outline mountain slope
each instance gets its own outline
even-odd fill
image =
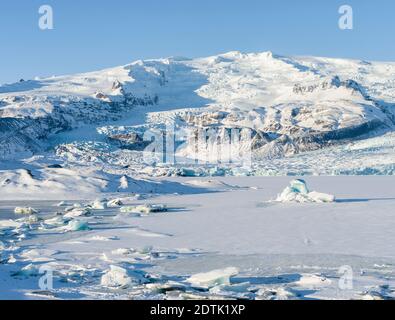
[[[174,58],[140,61],[124,66],[90,73],[26,81],[0,87],[0,160],[22,159],[39,154],[56,154],[61,162],[88,165],[100,163],[112,170],[122,166],[135,171],[138,165],[144,166],[141,160],[141,151],[147,146],[142,137],[146,131],[153,128],[162,130],[171,123],[179,130],[193,133],[199,128],[221,131],[232,129],[250,129],[253,135],[253,143],[243,148],[252,147],[256,170],[266,161],[282,161],[324,148],[340,147],[359,140],[374,138],[393,131],[395,120],[395,63],[387,63],[308,57],[284,57],[268,52],[252,54],[230,52],[218,56],[196,59]],[[178,150],[177,156],[187,159],[195,155],[195,145],[180,139],[183,144]],[[280,173],[292,172],[292,162],[285,166]]]

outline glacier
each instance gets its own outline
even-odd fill
[[[195,59],[173,58],[137,61],[127,65],[94,72],[24,81],[0,86],[0,190],[16,192],[19,184],[49,189],[62,189],[61,184],[89,168],[91,180],[83,191],[89,192],[106,186],[95,177],[113,175],[132,177],[255,175],[393,175],[395,167],[394,147],[395,105],[395,62],[374,62],[314,57],[287,57],[267,52],[246,54],[237,51],[215,56]],[[183,137],[176,137],[176,161],[167,162],[160,158],[147,165],[143,152],[149,143],[144,140],[144,135],[151,130],[160,134],[165,133],[170,124],[179,132],[194,134],[199,130],[209,130],[220,134],[232,129],[249,129],[252,135],[252,143],[239,147],[241,153],[251,150],[252,160],[249,168],[229,163],[223,164],[207,161],[203,166],[194,164],[195,145]],[[48,182],[44,176],[58,177],[50,187],[41,185]],[[123,186],[110,186],[114,192]]]

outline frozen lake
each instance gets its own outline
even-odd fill
[[[249,283],[252,288],[236,293],[224,293],[226,289],[216,288],[216,292],[199,293],[188,287],[181,290],[180,296],[190,294],[243,296],[247,298],[260,298],[266,290],[285,290],[290,292],[289,298],[364,298],[377,293],[386,298],[392,297],[395,280],[395,210],[395,177],[305,177],[310,189],[335,195],[337,200],[333,203],[280,203],[271,201],[290,183],[291,177],[259,178],[224,178],[169,179],[192,186],[204,187],[206,192],[190,194],[151,195],[136,198],[131,195],[123,199],[124,206],[164,204],[170,211],[138,216],[131,214],[120,214],[120,208],[93,210],[91,215],[75,218],[86,222],[90,230],[66,232],[63,226],[45,228],[46,220],[29,230],[20,231],[25,235],[16,243],[11,231],[4,232],[0,240],[18,247],[4,255],[12,254],[16,262],[0,265],[0,276],[6,288],[0,294],[0,298],[31,298],[37,287],[37,276],[11,277],[10,272],[15,272],[30,264],[39,266],[48,262],[56,271],[54,295],[60,298],[167,298],[176,296],[164,290],[151,290],[153,286],[140,281],[124,289],[110,290],[100,285],[100,278],[114,264],[132,272],[142,272],[149,277],[159,277],[155,283],[165,284],[170,280],[178,283],[177,287],[186,285],[186,279],[193,274],[232,267],[237,268],[239,272],[231,281],[236,288],[241,283]],[[28,206],[39,210],[43,219],[54,218],[66,208],[55,206],[56,201],[0,201],[0,220],[15,218],[13,211],[16,206]],[[353,289],[339,291],[339,270],[346,265],[353,270]],[[110,199],[114,196],[102,195]]]

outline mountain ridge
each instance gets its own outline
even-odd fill
[[[395,115],[395,62],[369,62],[365,61],[314,57],[287,57],[268,52],[246,54],[236,51],[204,58],[190,59],[181,57],[160,59],[139,60],[123,66],[86,73],[25,81],[0,87],[0,160],[22,160],[31,156],[47,153],[68,159],[71,155],[64,155],[69,145],[84,149],[87,143],[92,146],[105,143],[111,150],[139,152],[135,142],[140,142],[145,129],[162,128],[173,122],[177,129],[195,130],[199,128],[214,128],[219,131],[228,128],[251,129],[254,136],[253,156],[257,163],[270,159],[281,159],[334,146],[341,146],[361,140],[384,136],[394,131]],[[184,158],[192,157],[194,147],[187,144],[178,153]],[[116,128],[112,130],[98,130],[107,126]],[[93,141],[87,141],[87,137],[92,137]]]

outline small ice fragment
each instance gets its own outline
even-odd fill
[[[201,273],[193,275],[186,281],[197,287],[210,288],[220,285],[230,285],[230,278],[237,275],[239,272],[238,268],[230,267],[225,269],[215,270],[205,273]]]
[[[150,254],[153,250],[154,248],[151,246],[145,246],[145,247],[138,249],[138,253],[143,254]]]
[[[54,259],[50,257],[59,253],[58,251],[46,249],[33,249],[31,250],[27,250],[23,251],[20,255],[20,257],[27,261],[38,262],[44,262],[53,261]]]
[[[40,222],[42,219],[40,217],[39,218],[37,214],[31,214],[33,215],[29,215],[27,218],[27,223],[32,224]]]
[[[151,205],[147,204],[149,205],[132,206],[128,207],[123,207],[119,210],[123,213],[134,213],[143,214],[147,215],[151,213],[166,212],[168,211],[167,207],[164,205]]]
[[[106,242],[110,241],[119,240],[119,238],[115,237],[110,237],[98,236],[94,236],[86,240],[93,241],[101,241]]]
[[[248,288],[252,287],[250,286],[252,285],[248,282],[244,282],[246,283],[242,283],[231,285],[222,285],[216,286],[210,289],[209,292],[213,294],[219,294],[236,293],[244,293],[248,292]]]
[[[38,212],[38,211],[30,207],[16,207],[14,211],[15,214],[28,215],[37,214]]]
[[[121,190],[125,190],[129,188],[129,184],[128,177],[126,176],[122,176],[119,181],[119,189]]]
[[[101,285],[105,287],[114,288],[127,288],[132,282],[131,278],[127,275],[127,270],[117,266],[111,265],[109,271],[108,271],[102,276],[101,281]]]
[[[331,284],[332,282],[331,280],[323,276],[311,274],[304,274],[295,284],[299,286],[307,287],[326,286]]]
[[[85,208],[76,208],[68,212],[63,216],[66,218],[74,218],[84,216],[89,216],[91,213],[89,209]]]
[[[61,201],[61,202],[55,205],[58,207],[63,207],[67,206],[67,205],[65,201]]]
[[[95,200],[90,206],[92,209],[97,210],[104,210],[108,207],[107,206],[106,202],[104,202],[100,200]]]
[[[177,282],[173,281],[169,281],[165,283],[147,283],[145,287],[151,291],[151,292],[159,294],[165,294],[169,292],[180,291],[180,292],[184,292],[187,290],[187,286],[184,284]]]
[[[314,202],[329,203],[335,202],[336,199],[334,195],[331,195],[317,192],[313,191],[308,194],[309,198],[313,200]]]
[[[110,208],[114,208],[119,207],[123,205],[123,203],[121,199],[114,199],[107,202],[107,207]]]
[[[7,263],[9,264],[13,264],[17,262],[16,257],[15,259],[14,255],[11,254],[8,259]]]
[[[68,224],[65,228],[66,231],[85,231],[90,230],[90,229],[87,223],[83,221],[77,220],[73,220],[68,223]]]
[[[46,224],[50,226],[60,226],[64,225],[67,220],[60,216],[59,216],[49,219],[47,219],[43,222]]]
[[[263,288],[259,290],[256,294],[256,300],[287,300],[294,299],[296,295],[292,292],[287,290],[287,289],[281,287],[279,288],[270,289],[268,288]]]
[[[31,277],[35,277],[39,275],[39,270],[35,265],[31,264],[29,264],[20,270],[16,272],[13,273],[12,276],[16,276]]]
[[[225,176],[226,174],[226,170],[222,168],[216,167],[209,169],[209,175],[213,177],[218,176]]]

